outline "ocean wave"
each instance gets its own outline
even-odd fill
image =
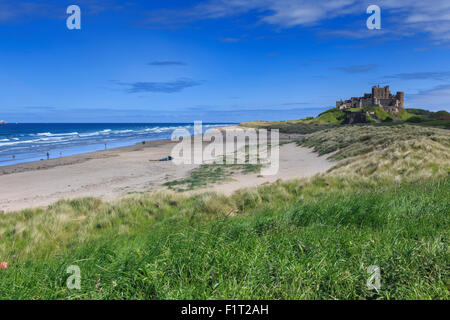
[[[86,137],[97,136],[101,133],[97,132],[92,132],[94,133],[84,133],[79,135],[79,137],[83,138]]]
[[[8,142],[4,143],[0,143],[0,148],[1,146],[5,146],[16,145],[26,143],[32,143],[36,141],[39,141],[37,140],[24,140],[24,141]]]
[[[111,135],[129,133],[136,132],[138,131],[126,129],[122,130],[117,130],[105,129],[105,130],[93,132],[90,132],[79,134],[79,137],[83,138],[88,137],[96,136],[101,135]]]
[[[46,136],[50,137],[55,136],[70,136],[79,135],[79,133],[78,132],[64,133],[57,133],[45,132],[43,133],[38,133],[35,135],[40,136]]]
[[[77,132],[72,132],[70,133],[61,133],[55,134],[52,136],[76,136],[80,134]]]
[[[30,140],[24,140],[0,143],[0,147],[7,146],[19,145],[24,144],[34,144],[53,143],[58,142],[64,139],[63,137],[50,137],[46,138],[42,138]]]
[[[2,135],[0,141],[0,153],[1,157],[11,157],[12,155],[29,154],[40,154],[50,152],[58,152],[75,148],[75,150],[102,150],[104,142],[108,144],[108,148],[135,144],[137,141],[161,139],[165,139],[169,137],[171,132],[176,129],[185,129],[192,133],[193,129],[193,125],[185,124],[178,125],[174,124],[161,124],[154,126],[145,124],[134,126],[117,126],[86,128],[82,126],[80,128],[72,126],[65,132],[59,128],[53,128],[52,126],[42,127],[38,130],[33,132],[25,131]],[[203,130],[213,127],[224,126],[219,124],[203,124]],[[97,147],[87,147],[95,145]],[[59,130],[64,132],[57,133]]]
[[[136,132],[133,130],[119,130],[115,131],[111,131],[114,133],[125,133]]]

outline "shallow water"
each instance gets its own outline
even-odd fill
[[[0,166],[16,164],[25,162],[36,161],[61,157],[114,148],[132,145],[145,140],[152,140],[169,139],[174,130],[180,128],[186,128],[192,135],[193,123],[162,123],[140,124],[98,124],[92,123],[76,124],[54,123],[50,124],[0,124]],[[213,127],[219,127],[227,124],[209,123],[203,123],[203,131]]]

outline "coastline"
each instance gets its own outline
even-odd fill
[[[165,183],[171,181],[186,178],[193,169],[198,168],[199,164],[177,165],[170,161],[155,161],[170,155],[173,147],[179,142],[166,139],[149,141],[130,146],[59,158],[0,167],[0,212],[8,212],[48,206],[60,200],[88,197],[96,197],[106,201],[116,200],[127,195],[167,190]],[[282,180],[309,177],[327,170],[334,164],[324,157],[320,157],[309,149],[297,146],[294,142],[280,146],[280,169],[277,175],[262,178],[258,173],[244,174],[237,173],[230,177],[229,181],[214,184],[210,186],[193,191],[198,192],[213,191],[225,194],[229,194],[241,188],[254,187],[266,183]],[[297,136],[280,134],[280,141],[293,141]],[[222,130],[229,130],[236,126],[218,128]]]
[[[177,129],[187,130],[188,134],[193,134],[193,123],[73,123],[53,123],[49,124],[31,123],[4,125],[0,129],[0,168],[7,166],[29,162],[34,162],[71,156],[131,146],[146,141],[152,141],[170,139],[173,131]],[[210,128],[219,127],[235,124],[221,123],[202,123],[202,132]]]
[[[64,156],[57,158],[52,158],[48,160],[32,161],[9,165],[4,166],[0,166],[0,176],[15,173],[30,171],[50,169],[55,167],[69,165],[78,164],[95,159],[103,159],[113,157],[122,152],[138,151],[144,149],[172,143],[171,139],[162,139],[160,140],[155,140],[145,141],[145,144],[137,143],[133,145],[114,148],[109,149],[77,154],[76,155]]]

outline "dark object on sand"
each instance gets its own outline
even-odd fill
[[[169,157],[162,158],[158,160],[148,160],[151,161],[170,161],[174,159],[172,156],[167,156]]]

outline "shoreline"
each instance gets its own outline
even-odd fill
[[[187,178],[193,169],[198,168],[200,164],[181,164],[177,165],[171,161],[154,161],[171,155],[172,148],[180,142],[165,139],[148,141],[130,146],[59,158],[0,167],[0,213],[12,212],[27,209],[46,207],[60,200],[68,200],[78,198],[95,197],[105,201],[119,200],[124,196],[143,193],[149,193],[169,189],[163,184],[167,182]],[[320,157],[309,149],[297,146],[294,142],[280,146],[280,170],[275,176],[262,176],[257,173],[245,174],[237,173],[232,175],[228,181],[213,184],[196,189],[194,192],[212,191],[224,194],[230,194],[239,189],[252,187],[281,180],[310,177],[326,171],[334,165],[324,157]],[[298,137],[294,135],[280,134],[280,142],[287,141],[293,141]],[[228,126],[219,130],[232,130],[233,126]]]
[[[173,142],[169,139],[161,139],[159,140],[153,140],[145,141],[145,144],[141,143],[137,143],[132,145],[90,152],[56,158],[52,158],[48,160],[32,161],[9,165],[4,166],[0,166],[0,176],[15,173],[38,170],[43,170],[60,166],[83,163],[89,160],[107,158],[117,156],[117,153],[141,150],[145,148],[155,147]]]
[[[8,174],[29,171],[47,169],[60,166],[80,163],[94,159],[114,157],[118,152],[137,151],[146,148],[158,146],[168,143],[172,143],[171,139],[157,139],[153,140],[144,140],[130,145],[110,148],[110,149],[87,152],[55,158],[37,160],[35,161],[27,161],[19,163],[1,166],[0,167],[0,176]],[[222,126],[213,129],[223,130],[222,131],[237,127],[234,123],[227,126]]]
[[[161,145],[173,143],[174,144],[178,143],[170,140],[172,139],[158,139],[154,140],[146,140],[126,146],[122,146],[103,150],[81,153],[73,155],[63,156],[57,158],[43,159],[35,161],[28,161],[15,164],[0,166],[0,176],[15,173],[30,171],[47,169],[59,166],[82,163],[94,159],[107,158],[117,156],[117,153],[131,151],[136,151],[152,147],[157,147]],[[237,128],[240,129],[254,129],[244,127],[234,124],[229,124],[231,125],[212,128],[222,131],[232,130]],[[291,136],[295,138],[302,135],[294,134],[286,134],[280,133],[280,141],[291,140]]]
[[[0,128],[0,168],[24,163],[37,162],[67,157],[132,146],[144,142],[170,139],[174,129],[183,129],[188,131],[184,134],[193,134],[193,125],[189,123],[151,123],[145,124],[97,123],[63,124],[65,123],[43,124],[24,123],[15,125],[10,127]],[[217,127],[231,126],[236,124],[230,123],[202,123],[202,131]]]

